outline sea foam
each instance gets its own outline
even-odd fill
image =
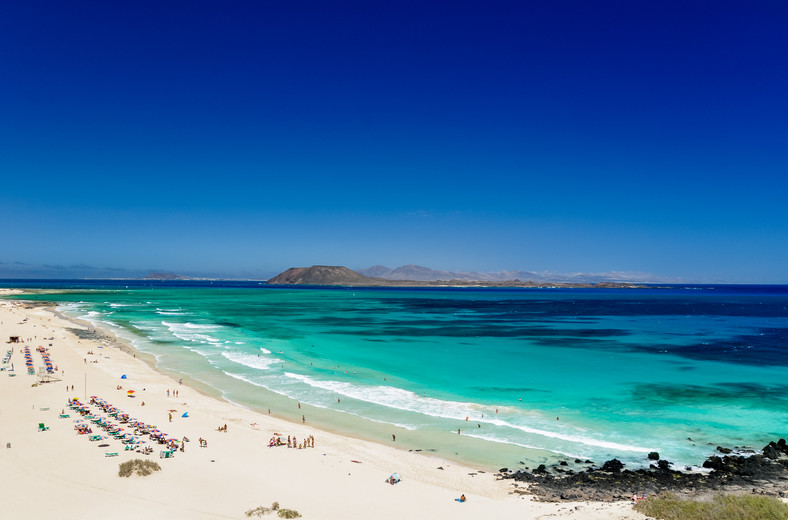
[[[513,428],[529,434],[579,444],[619,451],[628,451],[646,453],[654,450],[648,448],[615,442],[585,436],[578,434],[570,434],[531,427],[500,419],[490,415],[488,406],[475,403],[448,401],[419,395],[413,392],[390,386],[364,386],[338,381],[318,380],[304,375],[285,372],[285,376],[302,382],[312,387],[322,389],[362,401],[399,410],[417,413],[432,417],[460,420],[473,416],[474,422],[508,428]],[[483,419],[479,413],[487,413]]]
[[[222,352],[221,355],[230,361],[248,367],[261,370],[268,370],[273,365],[281,363],[281,359],[264,357],[261,356],[239,352]]]

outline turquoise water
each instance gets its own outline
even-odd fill
[[[631,466],[643,466],[651,450],[682,466],[700,464],[718,445],[759,447],[787,433],[788,291],[784,288],[709,287],[641,290],[404,290],[263,288],[251,287],[148,287],[50,291],[34,298],[60,301],[63,312],[110,328],[140,350],[155,356],[158,367],[237,403],[295,420],[307,414],[311,423],[379,440],[390,440],[393,432],[402,446],[429,449],[448,457],[514,467],[577,457],[601,462],[615,456]]]

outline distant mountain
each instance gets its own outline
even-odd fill
[[[460,272],[435,270],[419,265],[410,264],[391,269],[381,265],[376,265],[366,269],[356,270],[363,275],[389,280],[434,282],[435,281],[461,281],[502,282],[509,281],[543,283],[570,283],[587,284],[591,283],[654,282],[659,280],[647,273],[627,272],[589,273],[574,273],[538,272],[513,270],[493,272]]]
[[[172,273],[151,273],[146,276],[142,277],[142,279],[147,280],[188,280],[193,278],[184,276]]]
[[[355,271],[365,276],[370,277],[388,278],[389,275],[395,270],[382,265],[376,265],[365,269],[360,269]]]
[[[395,280],[429,281],[446,280],[471,280],[469,279],[479,280],[483,278],[469,278],[466,273],[460,273],[434,270],[426,267],[413,264],[408,264],[394,269],[390,269],[383,266],[375,266],[367,270],[360,270],[359,272],[367,276],[373,276],[386,279]]]
[[[444,280],[485,281],[530,280],[539,278],[536,273],[520,272],[515,271],[496,273],[461,272],[434,270],[426,267],[413,264],[409,264],[392,269],[381,265],[378,265],[357,271],[366,276],[371,276],[391,280],[432,281]],[[525,275],[527,276],[512,276],[515,274]]]
[[[284,285],[295,284],[322,285],[351,285],[358,286],[381,285],[386,285],[385,281],[364,276],[346,267],[340,266],[325,266],[318,265],[309,267],[290,268],[271,279],[267,282],[271,284],[280,284]]]

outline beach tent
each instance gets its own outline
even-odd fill
[[[127,375],[125,374],[124,373],[121,377],[121,379],[127,379]]]
[[[401,479],[398,473],[392,473],[387,482],[393,485],[394,484],[398,483]]]
[[[182,415],[183,418],[188,418],[188,412],[187,412],[183,414]]]

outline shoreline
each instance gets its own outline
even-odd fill
[[[376,421],[366,417],[343,413],[333,409],[310,405],[263,387],[255,387],[255,395],[260,404],[256,406],[226,398],[221,390],[194,377],[190,374],[159,366],[154,355],[139,349],[132,344],[133,340],[118,334],[111,325],[98,320],[94,322],[66,315],[57,309],[59,301],[15,300],[26,302],[30,305],[50,308],[50,312],[57,313],[62,319],[94,331],[99,338],[127,353],[137,355],[155,371],[172,379],[182,379],[188,385],[204,395],[252,411],[298,425],[303,414],[321,430],[361,441],[367,441],[389,446],[402,452],[422,453],[465,466],[477,468],[490,473],[497,472],[499,468],[516,466],[526,468],[525,460],[537,465],[541,463],[556,464],[561,460],[572,460],[565,456],[542,449],[496,443],[497,460],[491,460],[485,447],[475,435],[446,436],[443,444],[435,445],[434,440],[429,438],[432,432],[406,429],[394,424]],[[388,443],[393,431],[396,435],[396,444]],[[29,291],[20,290],[17,294],[24,294]]]
[[[560,518],[643,518],[626,503],[603,504],[579,501],[575,505],[542,503],[513,494],[513,483],[499,480],[494,474],[423,453],[415,453],[262,414],[204,393],[152,368],[142,359],[121,349],[104,347],[100,341],[79,338],[68,330],[74,324],[45,309],[10,300],[0,301],[0,337],[18,336],[36,338],[30,343],[5,345],[15,350],[10,361],[16,365],[16,378],[0,371],[0,391],[15,396],[0,409],[0,440],[13,446],[3,450],[0,484],[7,490],[6,511],[24,516],[41,485],[62,510],[61,518],[83,518],[106,509],[111,502],[119,500],[123,507],[117,518],[138,518],[142,513],[148,518],[243,518],[243,511],[275,501],[299,511],[306,518],[345,518],[349,516],[376,516],[382,518],[398,518],[405,514],[422,518],[434,517],[479,518],[491,515],[556,515]],[[140,457],[132,452],[120,452],[118,457],[104,458],[104,450],[73,432],[73,418],[59,420],[57,412],[64,408],[69,396],[98,395],[141,420],[160,425],[175,437],[206,438],[209,447],[201,449],[193,441],[172,460],[160,460],[163,470],[150,477],[118,478],[116,463]],[[31,387],[32,378],[22,371],[22,346],[46,346],[61,373],[56,381]],[[299,439],[314,434],[317,448],[300,450],[265,447],[273,432],[295,434]],[[393,487],[382,482],[391,472],[400,472],[404,481]],[[461,506],[453,500],[463,492],[470,500]],[[179,390],[179,399],[166,397],[165,390]],[[128,399],[124,390],[135,389],[139,398]],[[167,409],[178,410],[171,424],[167,419]],[[38,432],[35,425],[43,421],[51,430]],[[215,431],[221,424],[229,424],[229,433]],[[115,451],[120,445],[109,440]]]

